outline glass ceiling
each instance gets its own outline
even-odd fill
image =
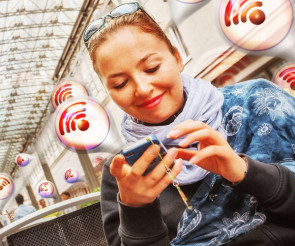
[[[33,139],[39,127],[50,109],[49,100],[52,88],[55,83],[52,79],[55,71],[84,1],[82,0],[60,0],[56,1],[42,0],[0,0],[0,7],[0,107],[0,172],[4,172],[10,174],[15,166],[15,158],[17,154],[25,150],[28,145]]]

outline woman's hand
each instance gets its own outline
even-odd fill
[[[192,164],[195,164],[213,173],[220,175],[229,181],[235,183],[241,181],[244,177],[247,170],[247,166],[244,160],[240,156],[235,153],[221,133],[220,133],[204,123],[199,121],[187,120],[175,126],[167,136],[168,138],[175,139],[184,135],[188,135],[179,143],[179,146],[184,148],[196,141],[199,141],[199,150],[195,151],[183,149],[178,149],[178,153],[177,158],[181,158],[185,160],[189,160]]]
[[[171,166],[177,155],[177,149],[173,148],[169,149],[167,155],[163,159],[151,172],[144,176],[142,176],[147,168],[157,155],[157,151],[160,149],[158,145],[151,145],[137,161],[131,166],[126,162],[124,156],[120,154],[114,157],[110,166],[110,173],[116,178],[119,190],[121,200],[124,204],[137,207],[152,203],[156,198],[171,182],[170,176],[166,174],[166,169],[163,162],[169,167]],[[177,160],[173,167],[171,173],[175,178],[181,170],[182,166],[182,160]]]

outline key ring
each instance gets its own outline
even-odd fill
[[[154,142],[149,138],[147,138],[152,144],[155,148],[159,157],[160,157],[162,163],[166,169],[166,174],[171,178],[171,182],[174,187],[176,187],[177,190],[186,206],[189,210],[192,210],[192,206],[190,205],[188,200],[187,198],[179,186],[179,185],[178,181],[174,178],[171,172],[171,170],[164,161],[160,153],[156,147],[155,146]]]

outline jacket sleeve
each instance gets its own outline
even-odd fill
[[[245,177],[241,182],[234,186],[241,191],[246,192],[254,196],[264,209],[268,216],[268,219],[276,221],[283,221],[288,222],[294,225],[295,221],[295,177],[293,172],[288,168],[281,164],[265,164],[254,160],[247,156],[248,164],[248,170]],[[294,162],[288,164],[295,164]]]
[[[101,204],[103,224],[105,234],[109,245],[112,246],[117,246],[121,245],[132,246],[142,245],[147,246],[163,246],[170,245],[170,240],[169,240],[167,227],[162,218],[159,199],[156,199],[155,202],[144,207],[133,207],[127,206],[120,202],[116,180],[109,172],[109,163],[104,165],[102,180],[101,197]]]

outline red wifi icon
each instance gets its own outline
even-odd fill
[[[0,173],[0,200],[5,199],[12,195],[14,189],[14,185],[13,181],[10,176],[4,173]]]
[[[225,10],[224,17],[225,25],[230,27],[231,23],[231,16],[233,21],[235,25],[239,24],[239,16],[241,17],[240,18],[243,23],[247,22],[247,17],[249,11],[250,13],[249,18],[252,24],[257,25],[258,25],[262,24],[265,20],[266,19],[265,14],[262,10],[258,9],[255,8],[257,7],[262,7],[263,3],[260,1],[242,0],[229,0]],[[253,10],[254,7],[255,9]]]
[[[23,165],[21,164],[25,161],[24,160],[19,154],[17,158],[17,164],[19,165]]]
[[[110,123],[109,118],[105,110],[99,103],[92,99],[82,97],[84,98],[75,98],[71,99],[64,103],[57,109],[55,119],[55,130],[58,138],[65,146],[70,148],[74,150],[88,150],[93,149],[99,146],[106,138],[110,128]]]
[[[283,79],[285,81],[289,84],[291,89],[294,90],[295,90],[295,66],[291,67],[288,68],[284,70],[279,74],[279,78]]]
[[[3,177],[0,177],[0,190],[3,190],[6,185],[10,184],[10,181],[7,179]]]
[[[74,97],[81,96],[87,96],[89,95],[86,89],[81,83],[74,81],[64,81],[57,84],[57,85],[52,92],[51,98],[51,102],[53,106],[55,109],[61,104],[70,99]]]
[[[68,169],[65,173],[65,179],[68,180],[68,179],[73,177],[73,174],[71,173],[71,169]]]
[[[273,82],[278,85],[294,97],[295,97],[295,65],[294,63],[290,63],[288,64],[284,64],[276,73],[273,79]]]
[[[286,81],[286,82],[290,84],[290,88],[291,86],[292,90],[295,90],[295,65],[294,67],[290,67],[283,71],[279,74],[279,77]]]
[[[58,105],[65,101],[67,99],[72,98],[72,85],[70,84],[65,84],[65,85],[61,87],[56,91],[55,96],[55,104]]]
[[[89,127],[90,125],[88,121],[84,119],[86,116],[85,112],[86,108],[85,109],[86,103],[84,102],[79,102],[74,104],[73,104],[68,107],[62,112],[62,116],[59,121],[59,130],[61,135],[65,135],[64,127],[65,125],[66,132],[69,133],[76,130],[76,124],[81,131],[86,131]]]

